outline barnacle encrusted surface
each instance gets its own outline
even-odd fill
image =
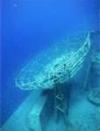
[[[100,87],[96,87],[98,88],[94,88],[89,91],[88,96],[88,100],[92,103],[96,105],[100,106]]]

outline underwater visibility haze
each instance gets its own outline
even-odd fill
[[[99,0],[53,0],[4,0],[2,3],[2,59],[1,63],[2,67],[1,74],[1,99],[2,103],[1,114],[1,127],[3,131],[100,131],[100,15]]]

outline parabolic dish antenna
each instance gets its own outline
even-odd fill
[[[52,89],[54,86],[55,82],[62,83],[63,83],[75,76],[75,75],[80,69],[90,49],[91,44],[90,41],[90,35],[88,34],[82,35],[84,34],[76,36],[69,37],[69,38],[58,43],[57,43],[46,51],[42,52],[37,58],[32,58],[21,70],[16,77],[15,82],[17,87],[18,87],[24,90],[41,89]],[[81,45],[76,51],[74,47],[70,52],[69,49],[68,45],[69,46],[75,45],[76,46],[80,44]]]

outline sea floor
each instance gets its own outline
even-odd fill
[[[46,126],[46,131],[100,131],[100,106],[97,106],[88,101],[88,100],[84,95],[84,97],[80,95],[80,97],[77,97],[75,102],[74,102],[70,105],[69,112],[68,116],[66,116],[67,120],[66,123],[63,119],[63,118],[58,122],[56,123],[54,119],[50,119],[49,123]],[[39,92],[35,98],[34,99],[34,94],[36,94],[36,92],[32,92],[28,97],[19,107],[12,115],[4,125],[3,124],[2,131],[32,131],[34,130],[30,129],[27,121],[27,117],[30,111],[34,104],[33,104],[39,96],[40,94]],[[75,97],[74,94],[73,97]]]

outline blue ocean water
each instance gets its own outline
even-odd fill
[[[47,48],[48,47],[55,41],[61,37],[66,34],[73,33],[80,31],[84,31],[86,32],[91,31],[95,31],[99,30],[99,4],[99,0],[61,0],[63,1],[57,0],[7,0],[3,0],[2,5],[2,71],[1,69],[2,75],[1,83],[2,91],[2,96],[1,94],[2,102],[2,125],[18,107],[20,105],[30,92],[31,91],[24,91],[19,89],[15,87],[14,79],[17,72],[20,67],[26,60],[32,56],[36,55],[38,53],[42,50]],[[99,45],[95,45],[96,47]]]

